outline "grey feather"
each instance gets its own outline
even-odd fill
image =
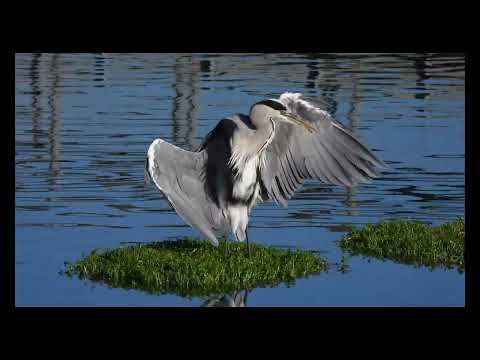
[[[226,294],[222,297],[216,296],[206,300],[200,307],[245,307],[246,303],[247,295],[247,291],[236,291],[232,294]]]
[[[214,232],[226,227],[222,220],[221,209],[213,202],[208,199],[208,195],[205,191],[205,166],[207,162],[207,153],[203,151],[199,152],[192,152],[181,149],[160,139],[156,139],[149,148],[149,174],[154,182],[166,197],[174,209],[188,224],[202,232],[214,245],[218,245],[218,241]]]
[[[284,93],[277,99],[268,99],[252,105],[249,116],[240,114],[221,120],[207,136],[195,152],[185,151],[160,139],[155,140],[149,148],[145,170],[145,182],[152,180],[163,193],[177,213],[189,224],[204,234],[214,245],[218,245],[217,234],[231,231],[240,242],[244,240],[251,210],[258,200],[272,200],[283,206],[288,206],[288,201],[307,179],[314,178],[326,183],[351,187],[379,176],[375,168],[385,166],[356,136],[337,122],[314,102],[305,100],[300,94]]]
[[[353,133],[346,129],[316,104],[307,100],[299,94],[286,93],[281,96],[279,100],[287,108],[288,112],[300,118],[312,127],[313,131],[303,126],[292,123],[280,122],[275,123],[275,135],[272,142],[266,149],[265,164],[261,172],[262,181],[269,198],[285,206],[287,201],[302,184],[305,179],[315,178],[329,184],[340,185],[351,187],[379,176],[374,167],[386,167],[386,165],[371,152]],[[278,179],[277,185],[272,179]]]

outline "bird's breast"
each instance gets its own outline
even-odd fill
[[[257,182],[257,169],[259,162],[259,156],[255,156],[245,162],[243,166],[239,170],[239,176],[237,176],[233,183],[232,194],[232,198],[235,199],[247,202],[251,199],[252,195],[255,190],[255,186]]]

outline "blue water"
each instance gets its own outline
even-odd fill
[[[133,290],[114,289],[105,285],[63,276],[64,263],[78,260],[94,249],[119,247],[129,242],[150,242],[200,234],[185,225],[153,186],[143,186],[143,170],[146,151],[153,139],[159,137],[187,149],[193,149],[221,118],[239,112],[247,113],[252,103],[288,90],[324,99],[335,118],[351,129],[390,166],[383,178],[351,190],[310,181],[290,200],[287,210],[266,202],[253,210],[249,228],[250,240],[259,244],[317,250],[332,263],[338,263],[343,254],[336,243],[351,227],[393,218],[420,219],[437,225],[464,215],[465,93],[465,60],[462,55],[444,54],[155,54],[16,54],[15,65],[16,90],[15,151],[16,172],[15,301],[17,306],[200,306],[205,300],[183,298],[173,295],[152,295]],[[248,293],[245,306],[465,306],[465,275],[455,270],[430,269],[347,255],[351,271],[344,274],[332,268],[329,272],[297,281],[293,287],[257,288]]]

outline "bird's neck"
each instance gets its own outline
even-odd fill
[[[252,142],[256,145],[256,153],[259,153],[263,151],[268,145],[272,140],[274,135],[275,125],[274,123],[271,119],[267,124],[261,127],[257,128],[257,129],[254,136],[256,140]]]
[[[269,121],[270,122],[259,126],[252,122],[252,131],[248,131],[248,136],[234,136],[233,144],[232,162],[245,162],[261,154],[271,140],[273,136],[274,127],[273,122]]]

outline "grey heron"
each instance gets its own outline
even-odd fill
[[[339,123],[315,101],[305,98],[302,94],[286,92],[277,99],[268,99],[255,103],[250,109],[250,115],[238,114],[222,119],[206,137],[196,151],[187,151],[160,139],[155,139],[149,147],[145,166],[147,182],[151,179],[184,221],[201,232],[215,246],[219,245],[217,236],[233,233],[238,242],[246,240],[249,251],[247,227],[252,208],[259,202],[270,200],[284,207],[306,179],[316,179],[328,184],[352,187],[362,182],[368,182],[380,175],[376,168],[387,167],[354,134]]]

